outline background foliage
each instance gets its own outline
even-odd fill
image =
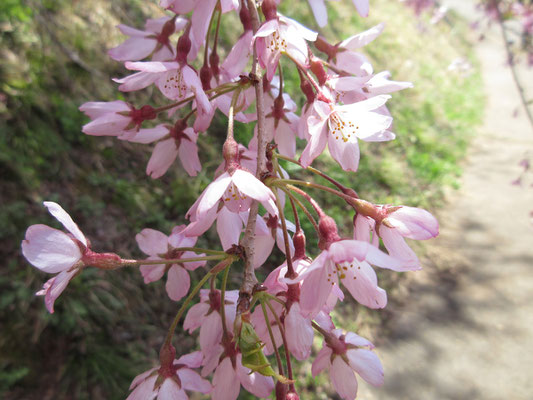
[[[148,368],[157,358],[157,350],[176,309],[167,297],[162,282],[144,285],[138,271],[105,272],[88,270],[74,280],[56,304],[56,314],[48,315],[40,299],[33,295],[48,278],[25,262],[19,251],[26,227],[37,222],[59,227],[41,206],[43,200],[57,201],[71,214],[97,251],[114,251],[125,256],[142,257],[133,236],[146,226],[168,233],[174,225],[184,223],[185,212],[209,180],[219,162],[221,138],[224,134],[224,119],[217,120],[213,128],[199,140],[203,171],[197,179],[190,179],[178,165],[157,181],[143,174],[151,151],[146,146],[83,135],[80,129],[87,119],[76,109],[85,101],[125,99],[137,103],[162,104],[157,91],[149,89],[138,94],[122,96],[109,78],[126,75],[123,67],[103,54],[124,39],[114,26],[121,23],[141,28],[145,17],[162,15],[156,4],[139,0],[97,1],[39,1],[5,0],[0,3],[0,255],[0,397],[12,399],[124,398],[132,377]],[[416,87],[396,94],[389,103],[398,139],[381,145],[362,143],[360,171],[348,175],[326,156],[316,161],[334,177],[357,190],[361,197],[380,203],[390,203],[437,208],[447,187],[456,185],[461,159],[483,108],[481,81],[467,41],[467,27],[453,16],[435,27],[425,19],[416,20],[409,9],[389,0],[374,0],[371,5],[371,16],[364,20],[357,16],[350,2],[329,3],[330,25],[323,33],[334,42],[386,20],[385,33],[363,51],[371,58],[376,72],[388,68],[395,80],[413,81]],[[349,300],[338,317],[346,327],[370,336],[384,314],[361,309]],[[349,236],[351,219],[344,204],[317,194]],[[308,9],[306,1],[288,5],[284,11],[316,29]],[[306,397],[327,398],[321,386],[317,387],[305,365],[301,376],[308,384]],[[466,73],[448,70],[449,65],[459,57],[474,66]],[[298,89],[297,73],[284,64],[288,90]],[[226,22],[226,41],[239,34]],[[190,338],[182,337],[179,342],[185,350],[195,344]],[[239,124],[237,136],[249,137],[250,129]],[[391,277],[379,277],[384,287],[392,286]],[[309,237],[309,253],[314,252],[314,238]],[[214,235],[205,240],[218,247]],[[293,166],[286,166],[291,173],[297,172]],[[276,266],[273,260],[264,271]]]

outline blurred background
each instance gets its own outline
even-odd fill
[[[207,183],[220,162],[220,148],[225,132],[225,118],[218,118],[207,135],[198,140],[203,169],[199,177],[192,179],[176,164],[161,179],[153,180],[144,173],[151,150],[150,146],[127,143],[114,138],[85,136],[80,128],[88,120],[77,108],[85,102],[123,99],[136,104],[164,104],[163,100],[154,88],[131,94],[119,93],[110,78],[127,75],[123,66],[107,57],[106,51],[126,39],[114,26],[120,23],[141,29],[146,18],[164,15],[155,2],[136,0],[92,1],[42,0],[3,0],[0,4],[0,398],[11,399],[125,399],[131,378],[157,363],[157,352],[177,308],[167,297],[162,280],[145,286],[138,270],[123,270],[112,273],[89,269],[72,281],[57,302],[54,315],[47,314],[42,299],[33,295],[49,277],[29,265],[21,256],[20,244],[29,225],[39,223],[60,227],[41,205],[44,200],[56,201],[66,209],[91,241],[94,251],[113,251],[125,257],[144,257],[136,245],[135,235],[146,226],[168,234],[174,225],[185,223],[184,214]],[[322,33],[333,43],[385,21],[386,31],[363,51],[372,61],[375,71],[390,70],[393,80],[414,82],[415,87],[395,94],[388,104],[394,119],[395,141],[378,145],[361,142],[361,165],[357,174],[345,174],[326,155],[317,160],[319,166],[372,202],[419,206],[435,211],[443,205],[446,193],[458,187],[462,159],[482,118],[485,102],[478,62],[471,46],[476,36],[464,20],[451,11],[438,23],[432,23],[433,12],[417,14],[400,2],[388,0],[372,0],[370,18],[359,18],[349,1],[328,3],[330,25]],[[408,290],[408,280],[401,274],[382,273],[379,284],[388,291],[392,308],[379,311],[364,309],[348,298],[334,318],[344,329],[353,330],[379,344],[389,333],[387,322]],[[334,398],[325,373],[315,381],[310,374],[310,365],[303,365],[299,376],[303,398]],[[350,236],[351,212],[344,204],[318,194],[319,201],[328,202],[328,212],[337,220],[345,236]],[[282,12],[318,29],[305,0],[282,8]],[[227,42],[240,35],[231,19],[224,22],[222,33]],[[285,68],[288,91],[296,91],[299,85],[297,72]],[[183,351],[195,348],[194,338],[183,336],[178,339]],[[198,245],[218,248],[217,236],[212,232]],[[282,260],[277,253],[262,270],[263,277]],[[238,125],[237,136],[246,142],[252,133],[249,127]],[[308,237],[308,253],[316,255],[315,238]],[[288,172],[296,174],[296,169],[287,164]]]

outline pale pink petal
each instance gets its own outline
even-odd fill
[[[157,41],[153,38],[131,37],[118,46],[108,51],[108,55],[116,61],[134,61],[141,60],[150,55],[157,45]]]
[[[300,304],[303,314],[314,316],[324,305],[334,285],[338,285],[338,279],[336,273],[333,273],[326,268],[322,268],[307,275],[301,286]]]
[[[156,265],[141,265],[140,270],[144,280],[145,285],[146,284],[160,280],[163,276],[165,272],[166,266],[163,264],[158,264]]]
[[[190,333],[202,325],[203,321],[210,309],[209,304],[203,303],[197,303],[191,307],[188,311],[183,324],[183,329],[188,331]]]
[[[172,379],[168,378],[163,381],[163,382],[159,389],[157,400],[188,400],[188,397],[183,389],[178,386],[177,382]]]
[[[275,241],[269,233],[265,235],[261,235],[257,234],[257,229],[256,231],[256,236],[254,250],[254,257],[253,262],[254,268],[257,268],[263,265],[263,264],[271,254]]]
[[[356,398],[358,386],[356,378],[352,369],[343,361],[341,357],[336,356],[333,361],[331,366],[329,375],[335,390],[343,400],[353,400]]]
[[[79,110],[85,113],[89,117],[93,120],[107,114],[112,113],[127,112],[131,111],[130,107],[124,101],[118,100],[117,101],[107,102],[87,102],[80,106]]]
[[[250,30],[244,33],[238,40],[236,44],[232,48],[230,52],[220,67],[225,73],[227,80],[231,80],[239,75],[243,71],[247,64],[249,55],[251,50],[251,46],[253,35],[252,31]]]
[[[162,254],[166,254],[168,250],[168,237],[161,232],[148,228],[144,228],[140,233],[136,235],[136,240],[139,247],[146,255],[154,256]]]
[[[369,12],[369,0],[352,0],[352,1],[356,8],[359,14],[363,17],[367,17]]]
[[[154,400],[158,393],[154,391],[154,385],[157,378],[157,375],[150,377],[138,384],[136,388],[129,395],[126,400]]]
[[[370,243],[356,240],[343,240],[332,243],[329,250],[334,263],[349,262],[355,259],[361,261],[365,260],[371,264],[384,268],[395,270],[407,267],[406,262],[402,260],[399,260],[388,255],[371,244]]]
[[[186,65],[183,69],[183,81],[186,82],[190,89],[195,95],[196,102],[198,110],[197,113],[212,113],[212,107],[207,96],[204,91],[202,85],[201,81],[196,72],[191,68]]]
[[[124,130],[130,125],[132,121],[130,117],[114,113],[108,113],[86,124],[82,128],[82,132],[89,135],[98,136],[118,136],[124,134]]]
[[[72,219],[68,213],[58,204],[54,202],[45,201],[43,204],[54,217],[77,239],[85,246],[87,246],[87,242],[85,237],[78,227],[76,223]]]
[[[125,67],[130,70],[134,70],[158,75],[156,74],[172,71],[178,70],[180,68],[180,64],[177,62],[170,62],[150,61],[145,62],[126,62]]]
[[[270,189],[250,173],[238,168],[231,177],[232,181],[242,194],[259,201],[271,215],[277,215],[277,209],[273,200],[274,196]]]
[[[386,307],[387,301],[387,295],[384,290],[377,286],[377,277],[375,272],[371,266],[365,262],[355,263],[351,264],[343,264],[342,267],[345,268],[344,277],[341,279],[343,284],[348,290],[354,299],[358,301],[361,304],[373,309]]]
[[[187,236],[199,236],[209,229],[215,220],[218,214],[217,212],[217,208],[213,207],[203,214],[197,215],[195,220],[189,224],[183,233]]]
[[[148,72],[138,72],[120,79],[114,78],[113,81],[120,84],[118,88],[120,91],[127,92],[139,90],[147,87],[154,83],[159,77],[159,74]]]
[[[202,199],[198,205],[197,212],[197,216],[205,213],[212,209],[218,202],[232,181],[232,177],[226,172],[210,184],[207,187],[204,191]]]
[[[374,348],[374,346],[371,342],[364,338],[352,332],[347,332],[345,336],[345,341],[347,344],[351,344],[355,346],[361,347],[362,346],[367,346],[371,348]]]
[[[194,6],[197,5],[197,0],[160,0],[160,6],[170,10],[177,14],[186,14],[193,10]]]
[[[252,371],[242,365],[242,358],[240,353],[237,357],[237,362],[236,373],[240,382],[245,389],[256,396],[262,398],[268,398],[274,388],[274,383],[272,378],[264,376],[258,373],[249,373]]]
[[[377,355],[371,351],[366,349],[349,349],[346,354],[350,363],[350,367],[354,370],[367,382],[374,386],[381,386],[384,382],[384,374],[382,365]]]
[[[328,140],[326,119],[319,119],[314,116],[310,116],[307,121],[309,137],[307,145],[302,153],[300,161],[304,167],[308,167],[313,161],[317,157],[322,153],[327,143],[327,138]]]
[[[325,369],[329,367],[332,353],[332,349],[325,345],[319,352],[316,356],[313,362],[312,367],[312,374],[314,378]]]
[[[178,151],[178,155],[183,167],[190,176],[196,176],[198,172],[200,172],[202,168],[198,155],[198,148],[195,141],[190,140],[182,139],[179,146]]]
[[[214,311],[207,315],[204,319],[201,326],[200,331],[199,339],[200,347],[202,351],[207,352],[211,348],[220,343],[222,336],[223,331],[222,328],[222,322],[219,312]]]
[[[327,23],[327,12],[324,0],[309,0],[309,3],[311,7],[314,16],[317,23],[320,27],[324,27]]]
[[[31,225],[26,232],[25,240],[23,240],[21,246],[24,257],[34,266],[43,271],[49,273],[57,273],[68,269],[78,262],[82,256],[79,246],[68,235],[63,232],[44,225]]]
[[[387,220],[405,237],[417,240],[424,240],[432,238],[439,234],[439,225],[437,220],[432,214],[425,210],[418,208],[402,206],[402,207],[390,214]]]
[[[212,388],[210,382],[202,378],[199,374],[192,370],[187,368],[182,369],[178,369],[177,374],[180,379],[182,386],[185,390],[188,390],[203,393],[205,394],[210,392]]]
[[[219,366],[220,362],[220,358],[223,353],[224,349],[222,345],[218,345],[210,349],[207,353],[203,353],[204,359],[202,365],[203,367],[201,371],[201,376],[205,377],[212,373],[212,371]],[[212,384],[215,384],[214,379]],[[236,397],[238,395],[238,391],[237,393]],[[230,364],[231,366],[231,361]]]
[[[150,36],[152,32],[148,32],[137,29],[123,24],[121,24],[117,25],[117,27],[123,34],[128,36],[135,37],[143,37]]]
[[[201,3],[196,5],[191,20],[192,29],[191,30],[196,43],[199,47],[205,42],[206,35],[213,11],[216,4],[218,0],[203,0]]]
[[[142,382],[147,378],[155,371],[159,368],[155,367],[154,367],[136,376],[132,382],[129,388],[130,391]]]
[[[339,68],[343,70],[351,73],[357,76],[361,76],[370,75],[374,72],[370,62],[363,54],[357,53],[350,51],[343,51],[337,53],[336,57],[336,61],[335,65]]]
[[[218,213],[217,222],[217,230],[224,252],[233,246],[232,245],[239,243],[239,239],[241,232],[243,228],[243,224],[239,214],[229,211],[227,207],[223,207]]]
[[[343,137],[336,136],[332,131],[328,138],[328,148],[331,155],[345,171],[357,171],[360,155],[358,144],[356,138],[350,138],[345,142]]]
[[[399,271],[416,270],[421,268],[419,260],[415,253],[407,244],[401,234],[394,229],[389,228],[383,225],[381,225],[379,229],[379,233],[387,250],[392,257],[405,261],[405,267],[395,269],[393,270]]]
[[[192,271],[200,267],[206,266],[205,265],[207,261],[203,260],[204,261],[197,261],[187,262],[183,263],[183,265],[187,270]],[[201,253],[197,253],[190,251],[185,251],[180,258],[186,259],[202,257],[206,256],[206,254]]]
[[[151,178],[156,179],[162,176],[169,168],[172,164],[176,158],[178,154],[178,150],[175,139],[171,138],[158,142],[155,147],[147,166],[146,172]]]
[[[119,137],[119,139],[127,140],[129,142],[146,144],[154,142],[161,139],[169,133],[168,127],[164,124],[160,124],[153,128],[145,129],[141,129],[132,137],[124,138],[126,137]]]
[[[172,300],[178,301],[185,296],[188,292],[190,285],[190,278],[188,272],[182,267],[177,265],[173,265],[169,270],[167,276],[166,289],[167,293]]]
[[[178,364],[182,364],[185,365],[190,368],[199,368],[201,365],[203,360],[203,356],[201,352],[200,351],[196,351],[191,353],[183,355],[178,359],[174,361],[174,365]]]
[[[295,134],[292,129],[290,125],[285,122],[284,120],[280,120],[277,128],[275,134],[275,142],[278,146],[279,153],[288,157],[292,158],[295,156],[296,148],[296,141]]]
[[[373,220],[358,213],[355,219],[354,224],[355,224],[354,229],[354,239],[360,241],[369,242],[371,241],[370,236],[371,229],[373,229]]]
[[[365,87],[367,88],[368,92],[374,95],[386,94],[413,87],[413,84],[410,82],[406,82],[392,81],[388,79],[390,76],[390,72],[386,71],[383,71],[377,74],[376,74],[366,83]]]
[[[341,42],[339,45],[340,48],[345,48],[351,50],[356,50],[368,44],[378,37],[382,32],[385,26],[384,23],[381,23],[365,31],[350,37]]]
[[[290,351],[296,359],[301,361],[306,359],[310,356],[314,333],[310,319],[302,317],[298,303],[293,303],[285,319],[285,327],[288,347]]]
[[[45,305],[47,309],[50,313],[54,313],[54,305],[55,301],[65,289],[70,281],[76,274],[79,270],[74,270],[70,271],[63,271],[48,281],[43,285],[43,289],[46,293],[39,292],[35,294],[40,295],[44,294],[45,298]]]
[[[227,356],[217,368],[213,377],[213,390],[211,393],[212,400],[236,400],[239,394],[240,388],[240,383],[230,360]]]

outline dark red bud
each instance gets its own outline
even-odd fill
[[[230,137],[231,138],[227,138],[223,146],[223,155],[226,162],[226,168],[239,163],[239,150],[238,143],[234,139]]]
[[[306,97],[308,103],[310,104],[314,102],[315,98],[315,93],[311,84],[308,80],[302,77],[301,76],[300,87],[300,88]]]
[[[240,10],[239,15],[241,22],[245,31],[252,30],[252,24],[250,15],[249,11],[247,7],[243,5]]]
[[[318,57],[312,56],[310,60],[310,68],[313,73],[317,77],[318,81],[321,86],[324,85],[327,79],[327,74],[322,62]]]
[[[334,219],[324,214],[320,217],[319,222],[319,232],[320,236],[319,241],[319,247],[322,248],[327,249],[331,243],[332,243],[341,239],[338,234],[338,230]]]
[[[212,52],[209,57],[209,61],[212,73],[214,76],[218,76],[220,74],[219,65],[220,58],[216,52]]]
[[[187,56],[192,46],[192,43],[189,37],[190,28],[190,24],[187,29],[185,31],[180,37],[177,44],[177,51],[176,60],[181,63],[186,63],[187,61]]]
[[[277,18],[277,6],[275,0],[263,0],[261,7],[263,14],[265,17],[266,21],[272,20]]]
[[[208,64],[204,64],[201,68],[199,73],[201,82],[202,83],[202,87],[204,91],[211,89],[211,76],[212,78],[211,69],[206,65]]]
[[[284,106],[284,101],[283,96],[277,96],[274,101],[273,114],[274,118],[279,120],[283,118],[284,116],[284,110],[283,112]]]
[[[300,229],[294,234],[293,238],[293,242],[295,250],[293,259],[297,260],[298,259],[302,259],[306,256],[305,252],[306,240],[304,232]]]

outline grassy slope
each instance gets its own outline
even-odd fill
[[[26,227],[32,223],[54,224],[40,206],[42,200],[56,200],[66,207],[92,241],[95,249],[139,255],[132,236],[145,226],[168,232],[176,224],[184,222],[183,214],[209,178],[204,174],[191,181],[178,166],[158,182],[146,177],[143,172],[150,152],[146,147],[119,142],[111,138],[92,138],[79,133],[85,120],[76,108],[86,100],[114,100],[116,93],[108,77],[124,74],[119,65],[102,58],[103,51],[121,41],[113,26],[120,22],[138,26],[142,15],[151,15],[154,9],[140,1],[104,2],[39,2],[43,8],[23,6],[22,2],[11,0],[0,5],[2,57],[1,92],[5,100],[0,111],[0,169],[1,173],[0,252],[4,260],[0,274],[0,392],[7,389],[10,397],[29,397],[34,389],[57,398],[68,391],[77,398],[92,397],[121,398],[132,376],[150,365],[175,306],[167,301],[162,284],[144,286],[134,270],[112,275],[90,270],[74,280],[58,303],[56,313],[50,317],[33,294],[45,278],[21,259],[18,248]],[[367,21],[356,16],[350,2],[330,3],[330,22],[343,29],[323,32],[330,38],[344,37],[385,20],[388,28],[367,50],[377,72],[388,67],[395,79],[415,82],[415,88],[394,95],[390,103],[398,138],[393,143],[363,144],[360,172],[346,175],[325,155],[317,161],[335,177],[356,189],[362,197],[373,201],[437,207],[444,187],[454,185],[461,168],[457,167],[482,108],[480,77],[476,72],[467,77],[445,70],[455,58],[472,56],[463,39],[467,28],[461,24],[429,26],[422,33],[409,11],[393,1],[372,1],[372,15]],[[383,314],[359,309],[350,301],[338,318],[345,326],[367,335]],[[218,162],[217,138],[205,141],[201,151],[205,169],[211,171]],[[345,205],[324,197],[337,221],[344,221],[347,235],[350,220]],[[305,1],[291,7],[286,13],[308,12]],[[289,86],[298,87],[294,74],[286,67]],[[211,135],[223,131],[223,121],[218,121]],[[394,283],[388,275],[381,278],[387,287]],[[322,392],[309,381],[309,392]],[[150,93],[137,95],[140,102],[146,101]],[[250,132],[239,127],[242,137]]]

